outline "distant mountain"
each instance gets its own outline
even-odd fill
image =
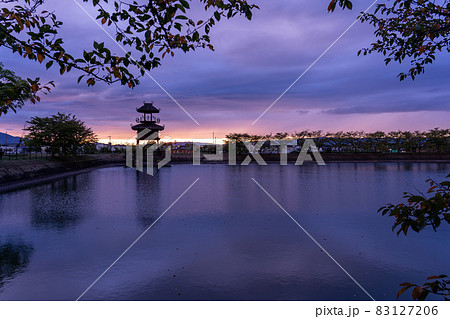
[[[0,131],[0,145],[5,145],[7,141],[8,145],[16,145],[19,143],[20,139],[20,137],[12,136],[8,134],[2,133]]]

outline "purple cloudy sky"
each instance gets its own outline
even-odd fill
[[[360,11],[364,11],[373,1],[357,0],[353,11],[330,13],[326,10],[329,0],[310,1],[306,0],[257,1],[261,9],[256,12],[252,21],[238,18],[222,22],[211,32],[216,51],[203,50],[186,54],[180,52],[164,59],[162,67],[151,71],[152,76],[201,124],[197,125],[148,77],[143,78],[140,86],[132,90],[118,85],[107,86],[101,83],[89,88],[84,84],[77,84],[76,79],[81,74],[74,71],[61,77],[57,70],[44,71],[44,67],[12,55],[8,50],[0,49],[1,61],[22,77],[40,77],[44,81],[55,80],[56,88],[38,104],[26,106],[16,114],[10,113],[0,118],[0,130],[20,135],[25,122],[33,115],[45,116],[61,111],[73,113],[93,128],[100,138],[127,139],[133,135],[130,126],[136,116],[135,108],[141,105],[143,100],[152,101],[163,110],[159,116],[166,127],[164,134],[177,138],[209,138],[214,130],[220,138],[230,132],[264,133],[310,129],[321,129],[326,131],[347,130],[423,130],[435,127],[447,128],[450,121],[449,58],[444,54],[415,81],[399,81],[395,75],[408,69],[409,64],[385,66],[381,55],[357,57],[356,53],[361,48],[370,44],[374,38],[371,26],[358,23],[282,98],[252,127],[253,122],[354,20]],[[120,50],[106,35],[72,0],[48,0],[46,6],[53,9],[64,25],[62,31],[67,46],[77,52],[89,47],[93,41],[104,42],[120,54]],[[203,12],[194,0],[193,7],[196,15]]]

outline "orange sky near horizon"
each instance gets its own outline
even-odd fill
[[[101,141],[111,140],[121,144],[135,135],[130,126],[138,115],[136,109],[145,101],[154,101],[161,112],[158,116],[166,128],[161,134],[178,141],[197,139],[211,140],[214,131],[218,142],[230,133],[244,133],[265,135],[270,133],[303,131],[307,129],[327,132],[364,130],[365,132],[407,130],[425,131],[437,127],[448,129],[450,121],[450,92],[447,81],[450,64],[448,57],[442,55],[416,80],[399,81],[397,77],[409,64],[385,66],[382,56],[375,54],[358,58],[356,53],[373,39],[373,28],[366,24],[357,24],[344,36],[310,69],[311,64],[352,24],[360,11],[365,10],[372,0],[355,1],[355,10],[329,14],[321,1],[280,1],[261,1],[262,8],[250,22],[238,18],[218,24],[212,37],[216,51],[199,50],[191,54],[178,54],[164,61],[164,66],[152,70],[152,77],[160,83],[164,90],[148,77],[143,77],[139,86],[131,90],[127,87],[98,83],[92,88],[76,82],[80,74],[75,71],[61,76],[57,69],[46,70],[43,64],[33,63],[0,47],[2,63],[22,77],[41,77],[42,81],[54,80],[56,85],[50,94],[43,96],[41,102],[34,105],[28,103],[16,113],[10,112],[0,117],[0,131],[15,136],[23,136],[23,125],[34,116],[48,116],[61,112],[73,114],[95,132]],[[64,21],[63,32],[68,48],[75,51],[91,47],[93,40],[103,40],[113,50],[117,48],[97,25],[76,4],[59,1],[46,4]],[[251,124],[272,104],[270,109],[255,125]],[[306,69],[310,70],[294,86],[290,87]],[[178,106],[186,109],[200,125],[198,125]]]

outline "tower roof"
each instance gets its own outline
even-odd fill
[[[164,126],[159,125],[154,123],[148,122],[146,123],[140,123],[132,126],[132,129],[138,131],[140,131],[146,129],[154,131],[159,131],[164,130]]]
[[[144,113],[158,113],[161,111],[155,107],[152,102],[150,103],[145,103],[144,101],[144,105],[138,108],[137,107],[137,112]]]

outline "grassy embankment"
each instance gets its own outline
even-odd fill
[[[11,188],[15,184],[17,186],[29,184],[36,182],[48,180],[53,177],[66,176],[72,175],[84,170],[97,167],[112,165],[120,165],[125,163],[125,154],[93,154],[91,155],[86,155],[70,158],[62,159],[46,158],[11,160],[0,160],[0,191]]]

